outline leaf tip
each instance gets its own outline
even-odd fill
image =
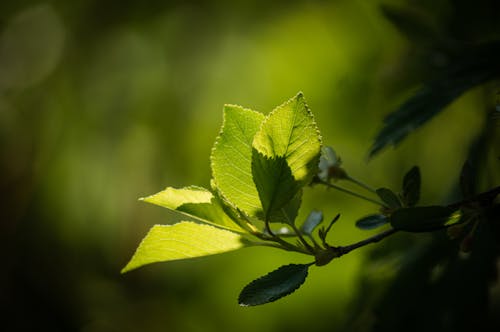
[[[120,270],[120,274],[124,274],[131,270],[128,266],[130,264],[128,264]]]

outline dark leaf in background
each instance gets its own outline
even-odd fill
[[[404,208],[397,210],[391,215],[390,220],[391,224],[395,229],[410,232],[426,232],[436,230],[444,227],[453,225],[461,222],[461,213],[459,210],[455,210],[442,206],[426,206],[422,207],[416,207]]]
[[[421,45],[436,43],[438,39],[442,39],[441,35],[442,35],[438,28],[427,14],[414,8],[396,6],[385,4],[380,7],[381,11],[385,18],[397,28],[399,32],[403,34],[408,39],[413,42],[419,43]]]
[[[406,206],[411,207],[415,206],[418,202],[420,198],[421,178],[420,171],[418,167],[414,165],[405,175],[403,181],[403,186],[402,197],[404,202]]]
[[[370,215],[362,218],[357,221],[356,223],[356,227],[357,227],[364,230],[371,230],[379,227],[388,223],[388,219],[385,215],[379,214],[373,214],[375,215]]]
[[[264,304],[275,301],[292,293],[302,285],[307,277],[310,264],[290,264],[281,267],[260,278],[253,281],[244,288],[240,294],[238,301],[241,306],[254,306]]]
[[[463,166],[462,167],[460,175],[460,187],[463,198],[467,198],[472,196],[474,193],[474,178],[475,172],[471,163],[470,160],[466,160]]]
[[[380,198],[388,207],[392,209],[396,209],[401,207],[401,203],[398,197],[394,192],[389,189],[385,188],[380,188],[375,191]]]
[[[417,91],[415,95],[402,104],[398,109],[387,116],[384,120],[384,126],[377,135],[374,142],[369,151],[369,157],[372,157],[389,145],[395,146],[400,142],[410,133],[428,121],[466,91],[480,84],[500,76],[500,41],[478,45],[465,51],[457,58],[434,80],[426,83]]]

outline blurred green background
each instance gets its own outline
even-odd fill
[[[367,162],[366,153],[385,115],[396,107],[446,57],[438,50],[417,44],[399,31],[383,16],[378,1],[101,1],[1,1],[0,6],[0,182],[2,195],[0,301],[2,331],[304,331],[332,331],[342,328],[353,315],[351,304],[361,295],[358,285],[368,246],[324,267],[312,269],[305,285],[291,297],[261,307],[239,308],[236,295],[246,283],[284,264],[310,262],[308,257],[267,248],[254,248],[202,259],[152,265],[122,276],[119,272],[151,225],[177,222],[179,215],[136,201],[140,197],[157,192],[167,186],[210,185],[210,151],[222,121],[222,108],[225,103],[239,104],[265,113],[302,90],[322,132],[324,144],[333,146],[343,159],[346,170],[367,183],[399,190],[403,173],[417,163],[423,172],[423,203],[444,201],[454,187],[470,141],[483,125],[483,115],[474,109],[485,107],[485,92],[479,88],[464,95],[443,113],[400,145]],[[465,1],[422,1],[414,11],[427,17],[432,25],[465,40],[480,41],[499,34],[486,24],[494,21],[494,1],[484,1],[483,6],[467,5]],[[339,213],[343,215],[330,236],[330,243],[347,244],[371,235],[352,226],[355,219],[374,211],[371,204],[313,187],[306,191],[300,219],[313,208],[322,209],[328,219]],[[405,1],[390,1],[394,5],[408,6]]]

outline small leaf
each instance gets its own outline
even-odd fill
[[[380,198],[389,208],[393,209],[397,209],[401,207],[401,203],[398,197],[394,192],[389,189],[385,188],[380,188],[375,191]]]
[[[411,207],[415,206],[418,202],[420,198],[421,178],[419,167],[413,166],[405,175],[403,181],[403,186],[402,197],[404,202],[406,206]]]
[[[172,210],[177,211],[196,218],[201,221],[210,223],[237,231],[243,230],[225,213],[219,200],[209,191],[201,187],[191,186],[179,189],[169,187],[159,193],[140,199],[146,202],[160,206]]]
[[[223,123],[220,134],[217,138],[212,151],[211,160],[212,171],[215,185],[220,193],[230,202],[250,216],[255,216],[262,211],[258,193],[252,177],[252,144],[255,134],[259,129],[264,118],[263,114],[239,106],[231,105],[225,105],[224,110]]]
[[[253,179],[257,188],[264,213],[264,219],[270,221],[272,215],[279,211],[294,198],[303,187],[311,182],[312,178],[317,174],[321,145],[321,139],[312,114],[308,108],[301,93],[274,110],[267,116],[253,140],[252,169]]]
[[[211,226],[184,221],[173,225],[154,225],[140,244],[129,263],[120,271],[124,273],[147,264],[198,257],[222,253],[242,248],[247,244],[242,235]]]
[[[253,281],[244,288],[240,294],[238,301],[241,306],[254,306],[269,303],[277,300],[292,293],[302,285],[307,277],[310,264],[289,264],[281,267],[260,278]]]
[[[306,220],[303,224],[301,228],[302,233],[310,235],[314,230],[323,220],[323,215],[322,211],[314,210],[312,211],[311,211]]]
[[[371,230],[379,227],[388,223],[388,219],[387,216],[380,214],[374,214],[362,218],[357,221],[356,223],[356,227],[357,227],[364,230]]]
[[[460,210],[455,210],[442,206],[425,206],[423,207],[418,207],[404,208],[394,211],[390,217],[391,224],[394,229],[411,232],[426,232],[436,230],[456,224],[460,223],[462,220],[462,214]]]

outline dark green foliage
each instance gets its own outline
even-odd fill
[[[394,192],[389,189],[385,188],[380,188],[375,191],[380,198],[388,207],[392,209],[396,209],[401,207],[401,203],[398,197]]]
[[[418,202],[420,198],[421,178],[420,171],[418,167],[414,166],[406,173],[403,180],[403,184],[402,199],[405,206],[411,207],[415,206]]]
[[[442,206],[426,206],[422,207],[418,207],[404,208],[397,210],[390,216],[390,221],[394,229],[411,232],[427,232],[443,228],[461,222],[461,214],[460,212],[450,208]]]
[[[367,310],[367,303],[371,302],[373,322],[372,328],[368,331],[384,332],[407,331],[443,331],[447,332],[466,331],[496,331],[499,323],[497,312],[498,308],[491,301],[490,285],[497,278],[495,263],[498,253],[499,227],[494,228],[494,224],[483,223],[478,227],[474,237],[473,251],[465,257],[457,255],[457,241],[452,241],[443,233],[434,233],[430,239],[409,234],[389,239],[387,245],[374,250],[366,260],[367,265],[373,264],[378,265],[383,264],[397,253],[405,252],[401,257],[399,270],[382,291],[379,287],[365,288],[359,304],[362,309],[355,310],[356,314],[352,321],[359,321],[359,311]]]
[[[264,304],[275,301],[294,292],[296,290],[303,284],[308,274],[308,269],[311,264],[290,264],[281,267],[260,278],[253,281],[244,288],[240,294],[238,301],[241,306],[252,306]]]
[[[428,15],[414,8],[406,8],[386,4],[381,6],[381,12],[396,28],[410,40],[425,44],[429,44],[433,43],[442,36],[437,26],[433,23]]]
[[[377,135],[368,155],[372,157],[389,145],[395,146],[400,142],[410,133],[428,121],[466,91],[478,85],[500,76],[500,41],[478,45],[464,50],[455,60],[434,79],[424,83],[414,96],[405,101],[398,109],[387,116],[384,120],[384,125],[382,129]]]
[[[388,223],[388,219],[387,216],[380,214],[374,214],[362,218],[357,221],[356,223],[356,227],[366,230],[371,230],[379,227]]]

